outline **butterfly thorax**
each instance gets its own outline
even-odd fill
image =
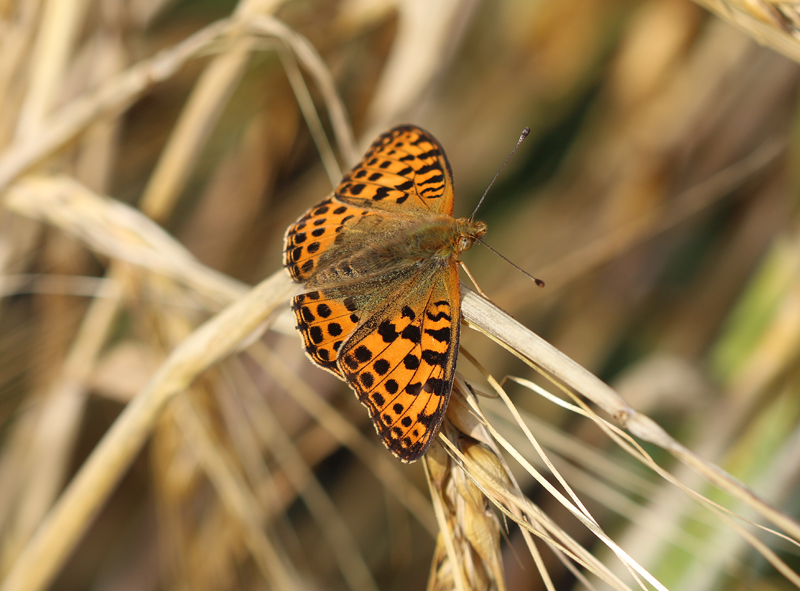
[[[408,220],[406,224],[398,224],[394,231],[374,237],[372,244],[368,247],[370,258],[392,264],[402,261],[413,264],[440,265],[450,264],[464,251],[469,249],[475,241],[486,233],[486,225],[482,222],[474,222],[466,218],[456,219],[449,216],[434,216],[423,220]]]
[[[411,216],[386,216],[373,214],[363,216],[351,227],[340,233],[336,238],[337,248],[330,249],[321,255],[319,265],[310,272],[306,280],[310,286],[340,285],[369,277],[382,277],[388,281],[399,272],[411,273],[421,267],[433,269],[449,265],[487,231],[484,222],[473,222],[465,218],[457,220],[447,215],[430,216],[426,218]]]

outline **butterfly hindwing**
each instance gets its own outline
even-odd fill
[[[344,378],[337,364],[340,349],[343,344],[354,332],[360,321],[359,313],[350,299],[332,296],[324,291],[312,291],[295,297],[292,301],[292,307],[297,323],[297,328],[301,333],[306,353],[316,364],[340,377]]]
[[[407,125],[393,128],[377,138],[359,164],[345,176],[335,192],[336,197],[346,203],[366,206],[385,211],[399,211],[407,215],[424,215],[437,214],[452,215],[454,203],[452,173],[443,149],[437,140],[427,132],[415,126]]]
[[[386,447],[405,463],[415,461],[426,451],[440,427],[448,402],[454,376],[460,329],[460,308],[457,270],[454,266],[416,285],[411,291],[425,291],[422,297],[405,297],[406,303],[387,313],[377,314],[366,321],[340,349],[338,362],[341,373],[356,391],[359,399],[368,409],[376,429]]]

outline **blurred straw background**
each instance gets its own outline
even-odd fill
[[[445,147],[456,177],[456,215],[467,216],[525,125],[533,130],[488,197],[478,217],[489,223],[488,243],[547,283],[544,291],[478,245],[463,258],[496,304],[609,384],[685,446],[729,472],[783,514],[770,519],[791,537],[800,509],[800,243],[795,115],[800,68],[800,15],[796,3],[767,0],[556,0],[479,2],[475,0],[203,0],[0,0],[0,437],[0,589],[15,590],[420,589],[580,589],[591,583],[541,542],[538,567],[518,527],[503,519],[439,447],[428,465],[402,466],[383,449],[350,389],[306,360],[285,308],[290,294],[280,268],[284,228],[325,195],[377,134],[397,123],[415,123],[431,131]],[[789,589],[798,585],[799,544],[702,509],[685,492],[625,454],[592,423],[524,387],[522,379],[505,386],[550,459],[610,538],[669,589]],[[486,569],[465,582],[446,569],[447,541],[437,537],[448,481],[454,513],[472,498],[492,526],[495,561],[466,533],[474,559]],[[576,541],[632,589],[637,584],[616,557],[523,470],[511,468],[524,494]],[[464,328],[459,369],[481,391],[490,391],[479,365],[495,377],[534,379],[534,372],[483,335]],[[115,451],[122,480],[101,472],[92,480],[81,467],[123,411],[136,405],[140,412]],[[752,521],[748,499],[719,492],[656,445],[643,444],[655,460],[687,486]],[[497,400],[481,398],[480,405],[503,436],[520,450],[530,445]],[[55,502],[91,496],[97,501],[53,518]],[[465,444],[452,457],[471,462],[485,452]],[[38,532],[69,522],[57,543]],[[252,313],[223,309],[235,300],[250,302]],[[158,376],[167,376],[174,399],[158,390]],[[278,277],[248,294],[249,287],[278,272]]]

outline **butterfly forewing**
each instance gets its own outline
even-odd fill
[[[344,202],[359,205],[366,203],[371,207],[387,211],[398,211],[407,215],[424,214],[437,214],[452,215],[454,202],[452,174],[443,149],[435,138],[423,130],[413,126],[401,126],[384,133],[375,141],[359,164],[346,175],[335,192],[336,197]]]
[[[334,246],[339,235],[350,227],[357,225],[361,219],[369,214],[366,210],[339,202],[332,198],[328,198],[307,212],[304,216],[288,229],[285,237],[284,254],[284,265],[296,282],[306,282],[316,274],[320,258]]]

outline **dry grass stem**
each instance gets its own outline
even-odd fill
[[[248,36],[241,36],[212,61],[204,70],[185,105],[166,145],[160,155],[158,164],[150,177],[141,199],[141,208],[149,216],[158,221],[164,220],[174,207],[175,202],[196,165],[200,154],[246,68],[251,53],[256,46],[256,40]],[[276,10],[284,0],[240,0],[233,18],[240,24],[250,22],[259,15]]]
[[[635,436],[665,449],[706,478],[711,483],[740,500],[786,533],[772,532],[800,547],[800,524],[776,510],[719,467],[682,446],[647,416],[637,412],[605,384],[491,304],[470,291],[465,289],[462,307],[467,322],[537,369],[543,370],[560,387],[582,406],[584,414],[599,424],[613,439],[667,479],[713,508],[722,509],[676,481],[656,464],[642,449],[628,438],[628,443],[634,443],[632,447],[619,438],[620,432],[592,413],[572,392],[577,392],[599,406]],[[767,547],[730,520],[725,520],[748,540],[752,545],[789,579],[800,585],[800,577],[790,569]],[[504,446],[523,466],[528,464],[507,442]],[[538,445],[518,414],[517,418],[532,444]],[[555,495],[560,496],[545,480],[539,481]],[[586,513],[584,524],[592,529],[592,518]],[[504,441],[494,429],[492,435],[500,441]],[[569,508],[569,504],[563,497],[561,503]],[[506,399],[507,405],[514,411],[510,400]],[[572,512],[583,521],[577,510]],[[545,461],[555,474],[554,467]]]
[[[116,260],[124,261],[173,278],[220,306],[226,305],[245,293],[246,286],[201,264],[181,245],[148,218],[136,210],[110,198],[98,196],[68,177],[44,178],[28,177],[9,189],[6,194],[5,206],[18,214],[56,226],[78,238],[95,251]]]
[[[794,60],[800,62],[800,15],[796,2],[790,2],[767,0],[695,0],[700,4],[747,34],[759,43],[768,46]]]
[[[282,272],[259,284],[234,304],[207,322],[177,348],[159,369],[146,388],[130,403],[66,489],[16,562],[0,588],[4,591],[31,591],[42,589],[50,580],[109,493],[151,432],[160,413],[171,398],[185,389],[206,369],[223,358],[237,351],[241,344],[288,300],[295,287]]]
[[[260,413],[259,435],[264,439],[292,486],[319,524],[322,531],[328,542],[328,546],[338,562],[349,587],[354,590],[376,590],[377,586],[346,524],[342,519],[333,503],[287,434],[271,412]]]
[[[294,57],[305,67],[316,83],[318,90],[322,95],[339,152],[348,167],[356,163],[360,157],[353,134],[349,116],[336,88],[335,82],[329,69],[322,58],[309,40],[277,19],[263,16],[250,20],[249,29],[254,33],[274,36],[284,42],[292,51]]]
[[[385,450],[363,434],[331,405],[314,393],[313,389],[295,374],[287,371],[281,364],[279,357],[262,343],[256,343],[248,348],[248,353],[278,381],[287,392],[291,392],[294,399],[329,433],[343,446],[348,448],[379,480],[387,485],[388,494],[397,496],[398,502],[406,506],[409,512],[433,535],[435,531],[432,527],[433,516],[428,501],[405,477],[396,462],[386,455]],[[250,403],[255,405],[264,404],[254,396]],[[259,416],[268,414],[266,409]]]
[[[800,575],[792,569],[800,542],[795,500],[799,455],[800,244],[794,166],[800,62],[800,13],[796,3],[774,0],[476,2],[322,1],[249,0],[176,3],[163,0],[0,0],[0,360],[0,572],[0,591],[58,589],[407,589],[478,591],[543,588],[688,589],[800,587]],[[380,444],[362,408],[342,382],[313,368],[303,354],[288,301],[299,289],[281,268],[282,235],[300,213],[323,198],[376,134],[397,123],[418,123],[445,146],[455,179],[457,218],[470,210],[522,126],[533,130],[481,208],[492,246],[547,282],[539,291],[480,248],[465,253],[465,262],[497,306],[463,288],[463,321],[490,339],[462,330],[459,371],[440,434],[421,463],[401,466]]]
[[[199,463],[214,485],[215,489],[227,511],[236,518],[238,524],[244,533],[244,539],[265,580],[277,588],[296,588],[300,585],[301,577],[296,573],[287,571],[288,561],[282,556],[275,542],[264,534],[263,528],[267,521],[260,503],[251,493],[251,489],[243,479],[232,461],[221,453],[223,447],[214,436],[211,427],[191,399],[190,391],[174,400],[172,415],[178,423],[182,433],[197,456]]]
[[[681,224],[731,193],[749,179],[774,163],[786,151],[787,139],[776,137],[760,146],[752,153],[715,174],[678,196],[671,203],[661,205],[666,211],[651,211],[617,228],[614,232],[575,249],[568,255],[538,270],[537,273],[548,277],[555,276],[557,280],[548,282],[547,287],[557,290],[619,257],[642,241],[648,240]],[[530,286],[520,281],[515,292],[521,298]]]
[[[130,68],[111,79],[95,91],[80,96],[60,109],[41,124],[41,131],[14,144],[0,155],[0,189],[4,190],[17,177],[65,145],[100,117],[127,107],[135,99],[155,84],[171,77],[189,60],[197,56],[224,35],[236,29],[237,24],[230,21],[222,21],[208,26],[167,50]]]

